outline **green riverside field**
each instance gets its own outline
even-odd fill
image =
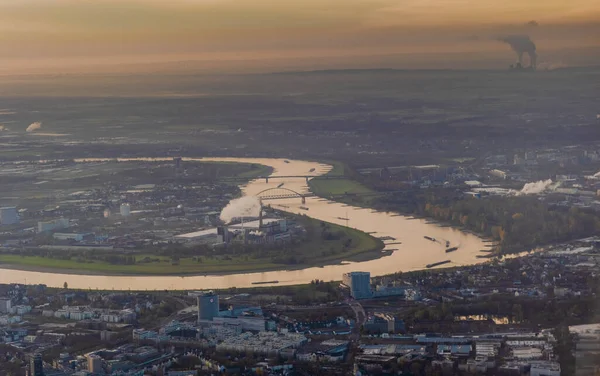
[[[326,162],[334,167],[324,176],[343,176],[348,177],[343,179],[322,179],[316,178],[309,181],[309,189],[316,195],[322,197],[327,197],[333,195],[353,194],[362,193],[372,193],[374,191],[353,179],[351,170],[344,165],[343,163],[335,161],[328,161]]]

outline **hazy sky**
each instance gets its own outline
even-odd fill
[[[0,68],[31,66],[167,61],[191,59],[232,60],[247,59],[345,56],[403,53],[443,53],[499,51],[508,48],[495,40],[496,36],[515,33],[529,34],[538,45],[538,50],[600,46],[600,1],[596,0],[160,0],[0,0]],[[540,26],[525,26],[534,19]]]

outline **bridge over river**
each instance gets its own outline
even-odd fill
[[[300,179],[304,179],[307,184],[309,180],[314,179],[328,180],[343,179],[347,179],[347,177],[340,175],[273,175],[269,176],[259,176],[254,179],[261,180],[265,180],[265,183],[269,183],[270,180],[281,180]],[[232,182],[241,181],[247,181],[247,178],[233,177],[225,177],[218,179],[224,181],[234,181]]]

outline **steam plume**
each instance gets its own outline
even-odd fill
[[[536,46],[534,42],[526,35],[510,35],[499,38],[499,40],[510,45],[510,46],[517,55],[518,59],[518,63],[522,65],[522,58],[524,53],[528,53],[530,60],[530,66],[535,68],[537,64],[537,59]]]
[[[258,217],[260,213],[261,207],[260,200],[256,197],[246,196],[241,198],[230,201],[228,205],[223,209],[220,215],[220,219],[225,223],[230,223],[234,218],[247,217]]]
[[[537,194],[541,193],[550,187],[551,184],[553,183],[551,179],[547,179],[549,180],[543,180],[535,182],[527,183],[526,183],[522,189],[518,194],[522,195],[533,194]]]
[[[42,123],[40,122],[35,122],[33,123],[32,123],[26,128],[26,132],[29,133],[33,132],[41,128],[42,127]]]
[[[539,69],[551,71],[552,70],[567,68],[569,66],[568,65],[562,62],[545,62],[540,64],[536,66],[540,68]]]

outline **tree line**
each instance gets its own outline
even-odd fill
[[[541,245],[566,241],[590,236],[600,233],[600,216],[592,210],[577,208],[566,208],[549,205],[536,197],[526,196],[514,196],[508,197],[492,196],[481,199],[466,197],[459,191],[441,188],[428,190],[410,190],[380,197],[376,203],[378,209],[392,210],[414,215],[429,217],[467,229],[497,241],[502,252],[507,253],[526,251]]]

